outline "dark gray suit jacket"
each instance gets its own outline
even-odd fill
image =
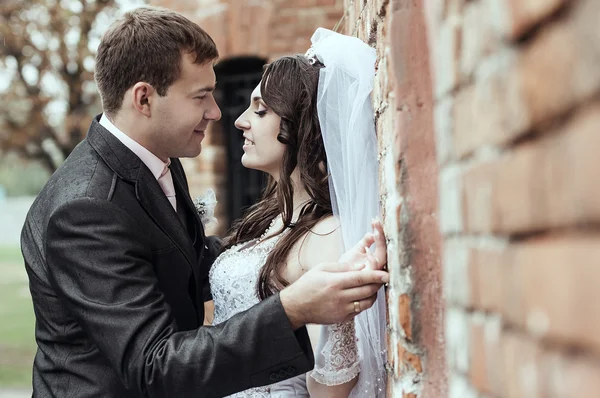
[[[204,316],[203,302],[207,299],[207,273],[219,247],[207,238],[189,196],[185,174],[178,159],[172,159],[171,169],[177,194],[178,212],[174,211],[153,175],[140,159],[98,123],[98,116],[92,123],[88,135],[51,178],[37,198],[28,215],[22,233],[22,246],[36,318],[36,337],[38,348],[33,367],[33,388],[35,397],[219,397],[252,387],[269,384],[308,371],[314,362],[306,329],[292,330],[278,296],[272,297],[216,327],[201,327]]]

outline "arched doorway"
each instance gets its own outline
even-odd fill
[[[243,135],[234,125],[235,120],[248,106],[252,91],[260,81],[265,60],[257,57],[249,57],[232,58],[219,62],[215,67],[217,82],[217,88],[215,92],[215,97],[222,111],[222,117],[219,123],[224,145],[226,149],[227,181],[227,213],[230,227],[231,222],[241,217],[245,209],[257,201],[262,191],[265,178],[264,173],[244,168],[240,160],[243,154]]]

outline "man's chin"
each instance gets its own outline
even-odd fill
[[[202,151],[202,147],[200,145],[200,147],[194,150],[189,150],[184,154],[180,155],[179,158],[194,158],[200,155]]]

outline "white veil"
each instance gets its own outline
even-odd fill
[[[377,143],[374,121],[374,115],[370,95],[373,88],[376,56],[375,50],[357,38],[339,34],[319,27],[311,38],[312,46],[307,54],[309,58],[317,58],[324,66],[320,71],[317,105],[319,120],[327,157],[331,198],[334,214],[340,219],[345,251],[351,247],[362,238],[365,233],[371,230],[371,220],[379,214]],[[358,383],[352,392],[351,397],[384,397],[386,392],[385,366],[387,357],[386,338],[386,313],[384,289],[382,288],[373,307],[360,313],[355,319],[357,342],[361,368]]]

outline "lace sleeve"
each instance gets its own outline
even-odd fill
[[[310,373],[311,377],[319,383],[329,386],[339,385],[348,382],[357,376],[360,371],[360,366],[357,346],[354,319],[346,323],[331,325],[323,325],[321,328],[314,370]]]

